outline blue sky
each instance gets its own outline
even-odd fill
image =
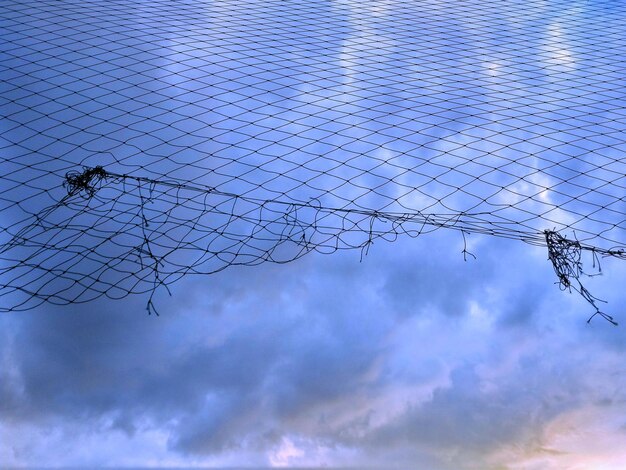
[[[3,316],[2,461],[22,465],[187,465],[322,466],[363,465],[437,468],[618,468],[623,462],[624,408],[623,329],[598,320],[587,325],[588,306],[576,296],[561,293],[553,283],[553,273],[543,250],[505,241],[476,239],[473,249],[479,260],[463,262],[460,236],[431,236],[422,240],[376,245],[362,263],[355,252],[332,256],[313,255],[291,264],[227,270],[213,278],[180,282],[170,298],[161,299],[161,317],[146,316],[142,298],[115,304],[100,301],[88,307],[50,307]],[[615,262],[593,287],[615,306],[623,305],[623,293],[611,289],[624,273]]]
[[[482,223],[528,231],[556,230],[607,249],[623,241],[625,175],[623,131],[626,127],[624,68],[626,9],[613,2],[590,1],[472,2],[296,2],[32,1],[3,5],[2,114],[2,244],[19,231],[24,217],[64,197],[64,172],[99,164],[112,173],[205,185],[253,198],[313,202],[315,206],[439,214],[478,213]],[[513,240],[441,228],[415,237],[401,236],[394,242],[376,239],[365,254],[358,249],[325,255],[314,252],[290,263],[233,266],[215,274],[184,277],[154,295],[160,316],[146,315],[147,294],[58,306],[43,303],[32,310],[0,313],[0,463],[10,466],[197,466],[386,467],[437,469],[614,469],[626,466],[626,379],[624,330],[598,318],[586,323],[594,309],[578,295],[560,291],[546,248]],[[34,258],[35,270],[5,270],[14,254],[32,253],[27,246],[2,253],[3,309],[18,297],[6,291],[18,285],[46,290],[63,284],[47,270],[55,261],[79,277],[102,268],[83,301],[135,268],[149,286],[150,268],[123,253],[143,228],[157,235],[170,230],[191,246],[221,246],[214,230],[232,201],[205,204],[213,210],[198,215],[199,196],[178,207],[184,191],[165,189],[149,208],[156,222],[144,227],[136,204],[146,196],[130,184],[109,178],[93,199],[76,198],[52,217],[68,217],[77,206],[92,208],[66,220],[67,239],[42,226],[30,232],[33,242],[49,246]],[[246,240],[256,217],[277,209],[247,202],[235,209],[248,216],[231,225],[226,257],[199,258],[208,272],[253,257],[272,240]],[[584,279],[585,287],[608,303],[601,308],[623,324],[625,263],[602,258],[602,275]],[[368,233],[342,233],[339,217],[311,237],[326,251],[337,240],[359,245]],[[158,238],[167,269],[192,255],[166,252],[172,239]],[[118,272],[100,260],[122,256]],[[206,235],[194,240],[193,216]],[[125,237],[106,238],[107,230],[119,230]],[[293,245],[276,255],[293,255]]]

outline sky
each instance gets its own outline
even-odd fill
[[[152,466],[367,466],[411,468],[619,468],[624,462],[624,331],[602,320],[586,324],[589,308],[578,296],[560,292],[544,250],[512,242],[472,237],[472,249],[478,260],[463,261],[461,237],[438,235],[375,246],[361,263],[355,251],[333,256],[311,255],[291,264],[229,269],[208,279],[199,278],[173,286],[173,297],[160,299],[161,316],[147,316],[142,298],[116,303],[101,301],[85,306],[47,307],[2,316],[2,414],[0,454],[5,465]],[[593,279],[593,290],[610,301],[610,308],[619,318],[624,292],[613,288],[625,274],[619,262],[607,263],[603,280]]]
[[[13,169],[2,177],[2,244],[21,227],[20,211],[35,213],[68,192],[55,180],[74,167],[99,163],[118,172],[188,181],[258,198],[286,197],[332,207],[348,202],[361,209],[488,212],[486,223],[514,222],[525,230],[570,227],[587,242],[603,246],[623,239],[624,175],[619,136],[626,126],[623,85],[625,8],[612,2],[527,2],[498,7],[499,2],[374,2],[365,6],[350,1],[284,2],[137,2],[12,2],[0,15],[6,25],[1,110],[9,117],[2,126],[3,166]],[[560,289],[546,248],[504,238],[444,229],[391,241],[376,238],[370,248],[308,255],[288,263],[230,267],[210,275],[185,276],[153,295],[159,316],[146,312],[147,293],[66,305],[39,304],[31,310],[0,313],[0,462],[7,467],[350,467],[446,469],[614,469],[626,467],[626,338],[624,328],[591,316],[594,310],[581,296]],[[82,233],[81,242],[49,234],[44,224],[32,239],[89,252],[73,269],[78,277],[125,244],[109,246],[96,240],[107,229],[150,230],[129,207],[142,196],[131,187],[116,201],[119,181],[105,181],[101,194],[80,204],[109,208],[89,232],[81,223],[90,215],[83,211],[66,229]],[[608,303],[601,308],[624,325],[626,266],[619,259],[601,258],[602,275],[583,279],[587,289]],[[151,225],[156,232],[190,227],[194,207],[176,207],[168,188],[152,213],[176,215]],[[262,208],[243,207],[248,216],[228,234],[240,243],[239,261],[268,243],[244,238]],[[37,268],[24,278],[3,269],[2,288],[42,283]],[[367,241],[367,234],[347,234],[329,228],[332,240]],[[56,260],[51,244],[37,260],[42,273]],[[96,292],[121,273],[112,269],[92,284]],[[220,217],[209,212],[199,216],[205,230]],[[223,268],[223,258],[206,259],[207,271]],[[13,293],[0,297],[4,309],[9,308]],[[167,269],[188,255],[171,255]],[[2,269],[10,261],[11,251],[2,253]],[[201,242],[219,245],[212,234]]]

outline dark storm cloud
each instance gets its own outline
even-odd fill
[[[378,353],[378,341],[385,330],[386,316],[362,307],[358,289],[349,297],[336,281],[341,274],[330,272],[307,276],[303,287],[298,268],[283,270],[272,266],[258,270],[235,270],[221,277],[220,282],[201,286],[203,297],[211,298],[208,309],[199,307],[196,313],[171,313],[158,318],[146,316],[142,299],[131,299],[122,303],[98,302],[87,307],[48,308],[4,318],[13,334],[11,357],[19,379],[12,378],[12,386],[3,388],[3,403],[12,403],[3,411],[14,419],[35,420],[53,417],[82,419],[115,416],[113,424],[127,430],[134,430],[133,421],[145,418],[162,423],[174,418],[178,421],[171,444],[180,451],[212,453],[237,444],[250,430],[249,417],[260,413],[282,419],[318,403],[332,399],[355,387],[359,376],[365,372]],[[169,309],[175,309],[175,296]],[[270,275],[273,283],[264,282]],[[294,295],[284,294],[291,289]]]
[[[133,298],[120,303],[104,302],[61,308],[48,308],[4,318],[13,336],[11,355],[14,368],[19,372],[3,390],[3,403],[12,403],[4,412],[15,419],[35,420],[43,416],[92,418],[112,414],[119,426],[134,429],[128,423],[147,415],[154,421],[163,422],[173,417],[182,420],[171,443],[179,450],[195,452],[211,452],[237,440],[249,427],[245,417],[260,413],[287,421],[316,406],[350,394],[381,353],[385,336],[393,324],[393,314],[384,310],[384,298],[378,292],[390,266],[380,265],[382,270],[373,275],[358,263],[355,255],[337,263],[319,257],[320,266],[314,270],[306,262],[287,269],[275,266],[254,270],[233,270],[220,277],[220,282],[193,283],[169,300],[168,309],[175,310],[177,295],[183,295],[182,302],[197,295],[210,300],[208,309],[197,305],[195,312],[170,313],[157,318],[145,315],[143,299]],[[414,289],[412,278],[394,280],[395,287],[411,295]],[[364,262],[378,264],[380,259],[373,258]],[[202,293],[190,293],[194,286]],[[390,247],[381,246],[381,255]]]
[[[565,321],[567,312],[550,312],[551,306],[574,303],[582,313],[586,310],[572,297],[561,297],[552,279],[551,268],[541,253],[518,262],[525,247],[504,242],[485,246],[479,238],[472,240],[477,260],[463,261],[461,235],[448,232],[391,244],[377,243],[361,264],[357,252],[332,257],[312,256],[290,265],[229,270],[210,278],[195,278],[174,286],[174,297],[160,297],[161,317],[147,316],[143,298],[62,308],[49,308],[3,317],[3,358],[2,411],[4,420],[69,430],[71,421],[101,433],[119,430],[131,436],[139,430],[160,429],[167,433],[167,446],[175,455],[195,457],[216,456],[231,452],[257,452],[255,463],[267,463],[265,454],[281,445],[285,436],[304,436],[312,446],[351,448],[362,456],[433,462],[433,468],[447,468],[441,456],[456,449],[462,454],[481,452],[526,437],[561,412],[583,401],[576,360],[562,361],[561,334],[580,330]],[[543,351],[534,350],[549,323],[562,326],[556,342]],[[583,318],[573,312],[568,321],[587,326]],[[580,340],[591,331],[581,326]],[[396,395],[407,401],[398,408]],[[505,269],[516,259],[518,269]],[[484,317],[473,318],[475,309]]]
[[[235,347],[262,362],[262,373],[254,380],[242,386],[244,393],[231,402],[232,395],[213,397],[206,401],[206,406],[200,415],[192,417],[179,427],[179,435],[173,442],[178,450],[195,453],[205,453],[217,450],[215,444],[236,446],[245,440],[252,440],[256,446],[273,441],[291,426],[302,426],[302,417],[311,410],[338,399],[343,399],[348,391],[357,389],[361,378],[365,375],[380,352],[380,340],[388,328],[388,319],[374,310],[375,306],[360,304],[366,294],[355,287],[363,281],[354,271],[346,284],[355,288],[351,296],[345,292],[347,286],[336,282],[338,276],[342,276],[340,264],[334,266],[339,272],[322,268],[313,276],[296,268],[283,275],[271,269],[274,281],[280,284],[283,291],[290,289],[283,283],[292,275],[302,275],[306,286],[297,299],[289,299],[285,302],[274,302],[261,308],[262,314],[252,320],[249,329],[258,339],[245,338]],[[204,419],[220,400],[225,401],[219,416],[219,434],[213,432],[214,418]],[[231,348],[223,347],[217,354],[229,355]],[[273,350],[276,354],[263,354]]]

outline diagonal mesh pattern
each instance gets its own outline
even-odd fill
[[[0,163],[0,286],[4,310],[30,309],[45,301],[62,304],[155,291],[190,273],[214,273],[232,265],[291,261],[307,253],[357,248],[365,252],[374,239],[415,236],[441,228],[512,238],[548,247],[559,278],[557,244],[603,256],[624,257],[625,234],[626,142],[626,5],[608,0],[446,1],[264,0],[5,0],[0,8]]]

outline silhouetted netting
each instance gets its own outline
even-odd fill
[[[4,0],[0,6],[0,218],[0,290],[3,311],[30,309],[44,302],[65,304],[146,292],[150,311],[155,290],[164,289],[184,275],[214,273],[232,265],[287,262],[313,251],[325,253],[357,248],[364,254],[373,240],[419,235],[442,228],[509,238],[545,246],[562,288],[578,290],[598,311],[595,298],[580,283],[583,256],[625,258],[626,120],[626,3],[609,0],[370,0]]]

